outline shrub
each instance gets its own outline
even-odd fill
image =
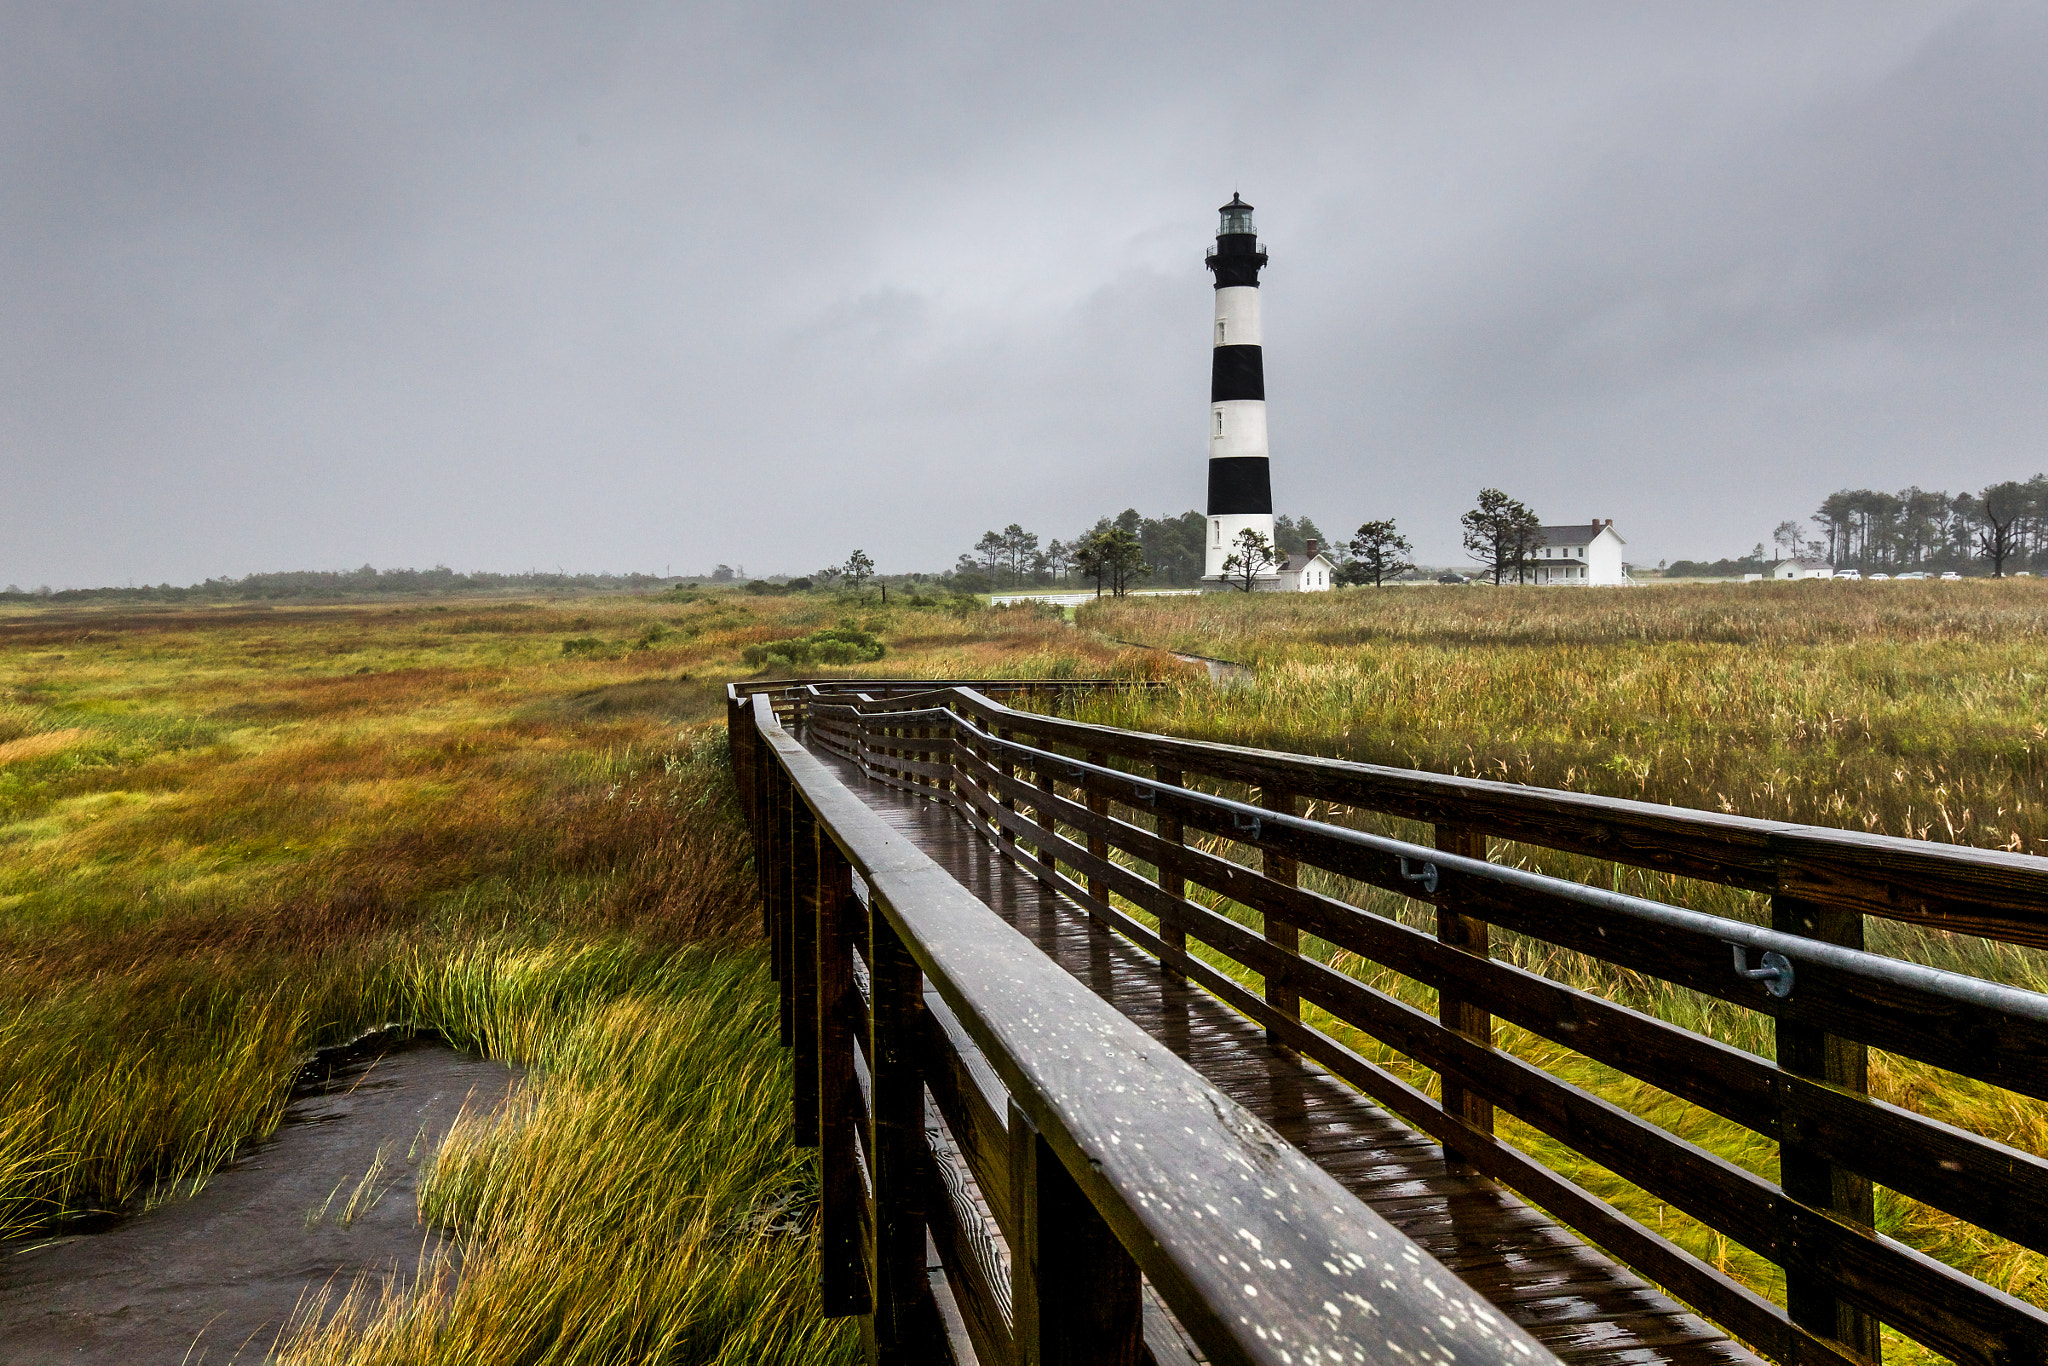
[[[567,657],[586,657],[600,655],[605,649],[605,643],[598,638],[585,636],[566,640],[562,642],[561,653]]]
[[[804,637],[760,643],[746,647],[741,654],[749,667],[822,665],[837,666],[880,660],[885,652],[884,644],[871,632],[850,627],[838,627],[821,630]]]

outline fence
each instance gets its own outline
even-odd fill
[[[942,872],[846,835],[872,813],[776,720],[776,711],[875,780],[942,803],[1089,913],[1316,1061],[1774,1359],[1797,1364],[1875,1359],[1880,1321],[1955,1362],[1996,1366],[2048,1360],[2048,1314],[1873,1230],[1873,1182],[2036,1250],[2048,1250],[2048,1162],[1867,1095],[1866,1049],[1886,1049],[2036,1100],[2048,1098],[2048,997],[1863,952],[1864,917],[1886,917],[2028,946],[2048,945],[2048,860],[1146,735],[1002,705],[994,687],[902,682],[787,686],[732,696],[735,745],[757,832],[768,832],[763,885],[798,1065],[832,1100],[798,1105],[800,1130],[825,1143],[830,1286],[851,1287],[863,1237],[845,1222],[853,1205],[893,1218],[886,1188],[857,1188],[849,1135],[909,1126],[922,1101],[879,1080],[899,1057],[928,1085],[976,1188],[939,1181],[916,1211],[932,1226],[949,1284],[983,1361],[1039,1361],[1026,1344],[1046,1341],[1045,1286],[1004,1297],[960,1207],[978,1190],[1015,1253],[1044,1243],[1016,1202],[1048,1199],[1017,1173],[1064,1171],[1063,1219],[1090,1205],[1110,1231],[1060,1236],[1122,1246],[1213,1360],[1326,1360],[1230,1331],[1236,1305],[1293,1306],[1284,1331],[1305,1334],[1344,1277],[1305,1253],[1270,1284],[1197,1273],[1205,1257],[1244,1260],[1189,1186],[1239,1180],[1242,1137],[1206,1132],[1173,1181],[1097,1162],[1124,1149],[1095,1101],[1151,1043],[1031,951]],[[1775,1063],[1488,956],[1495,925],[1770,1016],[1778,1043]],[[1491,1044],[1499,1018],[1751,1129],[1779,1147],[1779,1180],[1766,1180]],[[1783,1309],[1492,1134],[1496,1106],[1785,1269]],[[1492,840],[1515,841],[1770,895],[1770,929],[1487,862]],[[845,858],[871,890],[872,980],[906,1010],[918,969],[929,983],[924,1040],[892,1056],[887,1027],[841,976],[848,882]],[[1287,1219],[1320,1219],[1312,1236],[1359,1248],[1365,1212],[1304,1160],[1288,1168]],[[1433,1017],[1304,953],[1303,934],[1410,977],[1438,994]],[[1440,1100],[1358,1055],[1302,1015],[1305,1002],[1439,1073]],[[1118,1046],[1055,1076],[1033,1022],[1070,1011]],[[1393,839],[1302,815],[1308,801],[1429,823],[1433,845]],[[852,1050],[822,1022],[850,1012],[882,1052],[871,1101],[854,1101]],[[1384,888],[1434,905],[1434,935],[1351,904],[1345,890]],[[1503,1351],[1474,1309],[1453,1349]],[[1008,688],[1015,700],[1058,700],[1092,684]],[[1158,1112],[1146,1142],[1165,1144],[1177,1119]],[[1391,1316],[1413,1285],[1368,1297]],[[1018,1133],[1040,1135],[1037,1159],[1015,1157]]]

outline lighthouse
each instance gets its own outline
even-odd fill
[[[1210,412],[1205,587],[1226,588],[1224,562],[1233,554],[1236,538],[1246,529],[1255,530],[1270,542],[1274,534],[1260,322],[1259,273],[1269,259],[1257,240],[1252,208],[1237,193],[1220,211],[1219,232],[1206,261],[1214,276],[1215,307]]]

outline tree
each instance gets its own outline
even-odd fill
[[[843,569],[844,575],[857,592],[864,590],[865,583],[874,576],[875,569],[872,561],[863,550],[857,549],[850,556]]]
[[[842,568],[837,566],[829,566],[815,572],[811,577],[819,585],[828,588],[832,587],[846,571]]]
[[[1047,547],[1045,553],[1048,568],[1055,582],[1061,581],[1072,561],[1073,549],[1055,537]]]
[[[1315,540],[1321,543],[1326,539],[1311,518],[1304,516],[1298,519],[1283,514],[1275,518],[1273,541],[1276,550],[1286,555],[1306,554],[1306,541]]]
[[[1004,529],[1000,536],[1002,558],[1013,576],[1013,582],[1022,578],[1039,544],[1038,536],[1023,529],[1020,524],[1012,523]]]
[[[1119,526],[1107,524],[1090,533],[1074,549],[1074,564],[1084,573],[1095,579],[1098,597],[1106,584],[1114,596],[1124,596],[1132,582],[1150,573],[1150,566],[1144,562],[1142,547],[1135,534]]]
[[[1247,527],[1232,542],[1232,553],[1222,562],[1223,577],[1247,593],[1254,591],[1256,578],[1265,570],[1278,564],[1278,553],[1272,543],[1256,529]]]
[[[1002,534],[991,530],[984,533],[974,547],[974,551],[992,584],[999,583],[998,571],[1004,560],[1005,548]]]
[[[1981,556],[1991,564],[1993,578],[2004,578],[2003,566],[2016,547],[2015,532],[2017,524],[2028,509],[2029,498],[2026,486],[2011,480],[1985,488],[1979,498],[1976,511],[1984,526],[1978,531],[1978,549]]]
[[[716,566],[711,576],[713,582],[730,582],[734,580],[735,574],[732,567],[721,563]]]
[[[1492,582],[1498,587],[1505,573],[1514,572],[1518,580],[1525,577],[1531,552],[1542,543],[1541,520],[1526,506],[1497,489],[1485,489],[1479,494],[1477,507],[1462,516],[1463,544],[1468,553],[1491,574]]]
[[[1401,558],[1413,551],[1408,539],[1398,534],[1393,518],[1364,522],[1347,546],[1353,558],[1340,570],[1340,582],[1381,586],[1385,580],[1415,568],[1414,564]]]
[[[1787,520],[1781,522],[1774,530],[1772,538],[1782,560],[1797,557],[1805,538],[1803,529],[1796,521]]]

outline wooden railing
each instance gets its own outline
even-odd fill
[[[1343,1363],[1400,1359],[1443,1366],[1536,1366],[1556,1360],[1323,1172],[1072,978],[888,827],[777,720],[772,690],[733,691],[729,716],[736,777],[754,830],[786,1041],[794,1052],[796,1139],[819,1147],[821,1284],[827,1314],[860,1316],[871,1361],[954,1361],[949,1326],[964,1334],[984,1364],[1192,1362],[1182,1332],[1214,1363]],[[927,1272],[927,1238],[943,1265],[942,1289]]]
[[[1881,1322],[1957,1363],[2004,1366],[2048,1360],[2048,1313],[1873,1230],[1873,1182],[2037,1251],[2048,1251],[2048,1161],[1867,1095],[1865,1050],[1874,1046],[2037,1100],[2048,1099],[2048,997],[1862,951],[1865,917],[1885,917],[2023,945],[2048,945],[2048,860],[1141,734],[1001,705],[986,686],[784,685],[774,700],[816,746],[859,764],[873,779],[951,806],[996,846],[1120,933],[1441,1142],[1460,1160],[1513,1188],[1774,1360],[1796,1364],[1876,1359]],[[1769,1016],[1776,1030],[1775,1062],[1487,956],[1494,925]],[[1779,1180],[1767,1180],[1491,1044],[1497,1017],[1753,1130],[1779,1147]],[[1784,1269],[1788,1304],[1782,1308],[1492,1134],[1496,1106]],[[1770,929],[1486,861],[1498,839],[1770,894]],[[1438,1073],[1441,1101],[1364,1058],[1302,1016],[1304,1001]],[[1329,966],[1300,942],[1304,934],[1433,988],[1440,1006],[1434,1017]],[[1430,823],[1433,847],[1301,816],[1305,801]],[[1375,887],[1435,906],[1435,935],[1352,904]],[[753,714],[784,771],[801,751],[769,717],[765,696]]]

